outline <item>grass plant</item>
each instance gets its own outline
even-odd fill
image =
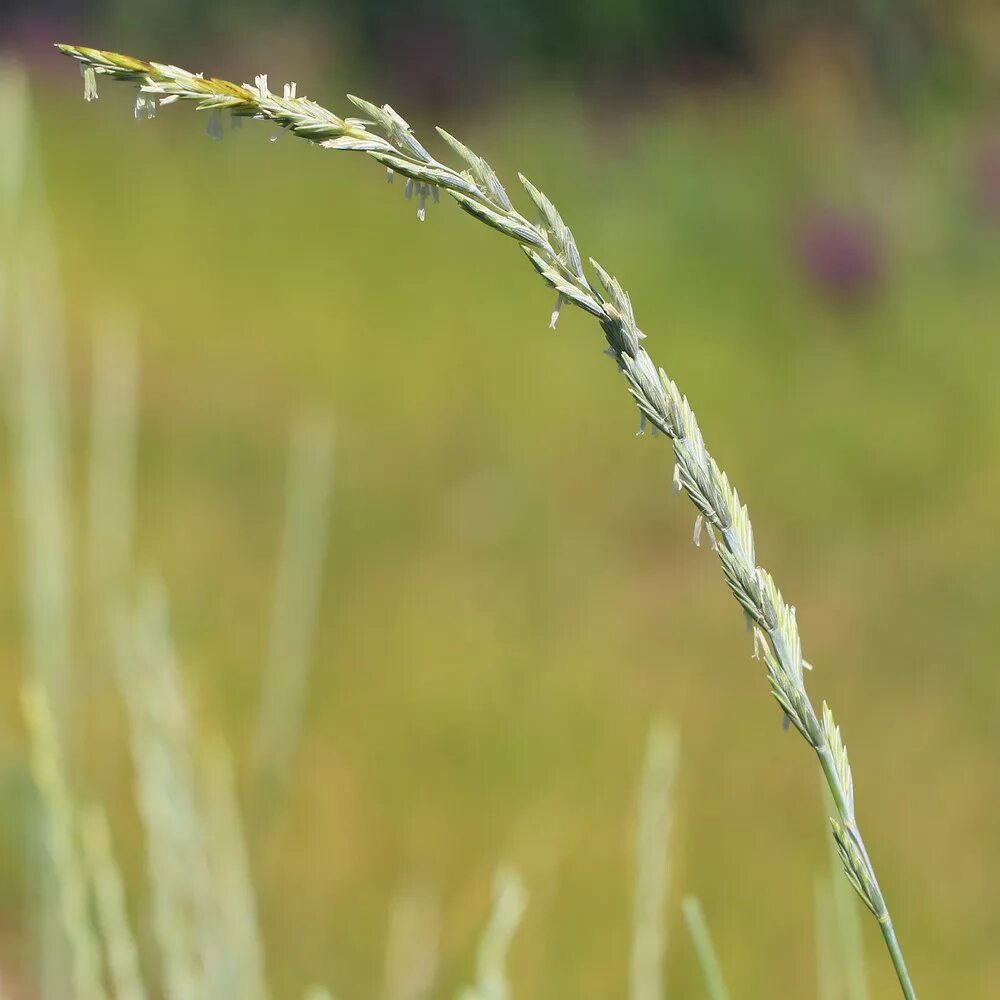
[[[730,994],[726,985],[700,900],[693,896],[687,896],[682,903],[682,910],[684,918],[704,981],[709,1000],[730,1000]]]
[[[263,794],[278,791],[290,767],[306,699],[310,655],[320,595],[332,477],[333,450],[331,429],[325,421],[315,417],[301,419],[293,428],[287,475],[285,509],[256,736],[255,758]]]
[[[479,943],[477,954],[474,984],[461,992],[461,1000],[508,1000],[511,994],[506,965],[506,960],[511,941],[523,916],[527,902],[527,895],[521,876],[511,868],[501,867],[496,874],[494,882],[494,894],[492,911]]]
[[[49,768],[50,788],[73,760],[69,720],[74,682],[70,647],[73,624],[71,586],[72,542],[67,488],[68,472],[68,379],[53,230],[37,161],[26,78],[14,64],[0,66],[0,124],[9,138],[9,146],[0,162],[0,261],[3,265],[9,334],[3,338],[6,356],[0,371],[10,426],[11,466],[19,527],[23,610],[26,624],[26,671],[48,696],[47,713],[39,725],[50,723],[60,748],[58,762]],[[68,955],[59,928],[60,888],[40,853],[41,838],[33,830],[26,843],[36,972],[44,1000],[58,1000],[68,990],[67,967],[80,971],[80,959]],[[61,853],[63,868],[68,860],[64,849]]]
[[[555,327],[563,304],[570,302],[598,319],[608,345],[607,352],[623,378],[640,414],[640,433],[647,425],[670,440],[674,450],[674,487],[688,496],[696,510],[693,540],[698,545],[704,534],[720,562],[726,584],[741,607],[752,635],[754,656],[762,660],[770,687],[785,716],[815,753],[834,802],[833,836],[846,877],[877,921],[905,998],[916,997],[890,913],[856,819],[852,773],[840,731],[825,701],[817,711],[806,689],[804,660],[794,605],[787,604],[771,575],[758,564],[750,516],[737,491],[708,450],[690,403],[663,369],[656,366],[641,342],[646,338],[637,323],[630,298],[616,278],[591,257],[589,273],[570,230],[551,201],[523,175],[519,177],[535,210],[537,223],[519,212],[488,162],[442,129],[437,130],[464,165],[458,170],[435,159],[394,109],[351,96],[351,101],[363,117],[342,117],[298,94],[295,83],[285,85],[280,96],[270,90],[266,76],[257,76],[252,86],[210,78],[173,66],[90,48],[60,44],[59,49],[80,63],[87,101],[96,99],[98,75],[128,82],[137,86],[136,117],[153,117],[160,105],[188,100],[209,114],[208,133],[221,135],[222,114],[265,121],[329,150],[362,152],[385,167],[390,182],[398,175],[405,178],[405,195],[416,199],[418,219],[425,219],[428,204],[443,191],[480,222],[515,241],[556,296],[549,326]]]
[[[639,789],[634,853],[635,865],[632,948],[630,972],[630,1000],[658,1000],[665,995],[664,976],[664,960],[666,949],[665,913],[670,881],[670,844],[674,818],[673,811],[679,754],[677,733],[663,721],[654,723],[649,733]]]

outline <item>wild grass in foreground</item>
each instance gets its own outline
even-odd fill
[[[79,609],[88,641],[76,646],[69,628],[64,633],[68,674],[51,674],[48,661],[30,646],[21,697],[40,804],[31,875],[46,918],[35,930],[36,964],[29,975],[45,1000],[144,1000],[151,995],[173,1000],[266,1000],[271,994],[232,762],[223,741],[200,736],[172,639],[166,588],[148,577],[134,597],[134,530],[139,369],[136,327],[121,311],[97,316],[92,357],[83,558],[86,596],[76,608],[72,490],[55,472],[67,465],[68,396],[58,314],[33,313],[25,297],[37,280],[56,280],[51,241],[41,240],[20,258],[12,285],[24,307],[10,324],[17,363],[3,386],[11,404],[15,466],[22,482],[27,581],[47,580],[47,588],[27,587],[25,604],[29,640],[37,621],[65,622]],[[294,754],[308,671],[332,480],[331,437],[324,421],[300,420],[291,439],[285,512],[252,767],[269,805]],[[137,810],[144,835],[150,933],[136,932],[108,817],[74,777],[73,692],[82,680],[81,647],[92,655],[91,667],[111,659],[115,690],[125,707]],[[664,920],[677,745],[673,732],[660,723],[652,729],[639,793],[632,993],[640,1000],[659,996],[665,949]],[[433,886],[406,882],[392,898],[385,956],[385,1000],[427,1000],[438,986],[440,904]],[[466,1000],[504,1000],[511,995],[506,956],[529,899],[519,873],[505,865],[495,875],[493,908],[477,950],[471,985],[459,994]],[[39,180],[27,158],[29,113],[24,78],[14,69],[0,65],[0,109],[14,113],[12,153],[0,163]],[[2,175],[5,208],[25,212],[36,235],[51,231],[45,203],[36,187],[23,195]],[[306,1000],[332,1000],[326,988],[310,987]],[[66,548],[45,547],[47,528]],[[50,609],[51,594],[66,595]]]
[[[390,182],[397,173],[406,178],[406,195],[416,197],[418,218],[424,219],[429,199],[436,201],[442,189],[469,214],[516,241],[557,296],[550,325],[555,326],[561,308],[568,300],[598,319],[609,345],[609,354],[624,377],[640,412],[640,431],[645,423],[671,440],[675,457],[674,487],[686,493],[696,508],[694,543],[705,533],[721,562],[725,580],[741,606],[752,631],[755,656],[763,658],[771,689],[785,714],[816,754],[838,813],[832,820],[834,839],[846,877],[877,920],[905,997],[915,997],[890,914],[856,820],[851,769],[838,728],[826,703],[817,711],[807,693],[801,644],[794,607],[786,603],[770,574],[757,564],[750,516],[731,483],[708,451],[688,401],[662,369],[657,369],[644,347],[628,295],[614,277],[591,259],[596,277],[589,278],[572,234],[549,199],[522,176],[521,180],[541,220],[534,223],[515,209],[506,191],[489,164],[449,134],[438,130],[466,166],[458,171],[434,159],[394,109],[351,97],[366,118],[343,118],[296,94],[295,84],[287,85],[280,97],[269,90],[266,77],[258,76],[253,86],[206,78],[175,67],[88,48],[59,46],[81,63],[87,100],[97,97],[97,74],[138,84],[136,115],[152,117],[158,105],[187,99],[210,113],[209,131],[219,135],[222,112],[269,121],[325,148],[364,152],[386,167]]]

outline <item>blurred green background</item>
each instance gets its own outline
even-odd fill
[[[798,609],[814,698],[831,702],[852,754],[862,827],[922,996],[1000,996],[1000,672],[997,668],[1000,304],[1000,24],[993,4],[450,4],[424,10],[385,3],[191,6],[16,4],[0,17],[0,44],[27,67],[68,333],[71,484],[83,502],[93,318],[112,303],[137,314],[141,371],[135,552],[170,588],[175,637],[201,727],[224,734],[236,750],[270,976],[279,997],[323,979],[343,998],[380,994],[389,899],[413,879],[432,886],[442,905],[440,996],[467,980],[498,860],[520,867],[532,897],[510,958],[517,997],[624,996],[627,981],[635,789],[649,722],[664,715],[679,726],[682,751],[667,966],[670,995],[702,995],[677,908],[682,892],[701,895],[735,997],[815,996],[813,880],[828,862],[815,762],[795,733],[786,734],[715,560],[690,544],[692,511],[670,493],[671,457],[664,441],[635,436],[635,414],[592,320],[571,309],[547,332],[551,297],[513,247],[443,203],[423,223],[370,160],[318,152],[255,123],[212,143],[191,108],[166,108],[153,123],[132,121],[129,89],[101,80],[101,101],[84,106],[76,67],[47,47],[55,39],[105,47],[244,80],[264,70],[340,112],[345,90],[392,103],[427,141],[439,121],[512,180],[521,169],[554,199],[581,244],[629,288],[652,355],[690,396],[711,449],[751,507],[759,557]],[[260,797],[250,763],[281,524],[289,427],[303,411],[330,417],[336,444],[331,519],[307,707],[288,791]],[[0,662],[2,670],[0,966],[28,997],[22,845],[30,795],[16,692],[25,667],[19,528],[6,448],[0,463]],[[74,684],[78,781],[109,805],[135,897],[142,897],[141,842],[115,694],[97,657],[79,659]],[[896,995],[876,925],[864,922],[873,997]]]

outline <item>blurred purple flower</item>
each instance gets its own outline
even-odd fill
[[[797,263],[807,280],[829,299],[839,304],[854,304],[873,295],[881,285],[884,265],[882,243],[876,227],[872,221],[858,213],[852,214],[839,210],[824,208],[809,210],[797,225],[794,235],[794,252]]]
[[[1000,221],[1000,137],[983,143],[974,153],[972,180],[972,191],[975,211],[993,222]]]
[[[418,13],[394,18],[385,39],[383,53],[394,76],[411,99],[421,103],[438,104],[463,100],[479,81],[475,67],[475,59],[470,50],[471,41],[462,37],[461,25],[444,16],[430,17]]]

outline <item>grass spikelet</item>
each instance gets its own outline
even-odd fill
[[[829,872],[816,880],[816,900],[817,970],[820,995],[823,1000],[869,1000],[869,993],[863,939],[856,896],[841,875],[842,860],[834,840],[829,842]],[[824,809],[829,813],[831,806],[828,788],[822,787],[821,792]]]

